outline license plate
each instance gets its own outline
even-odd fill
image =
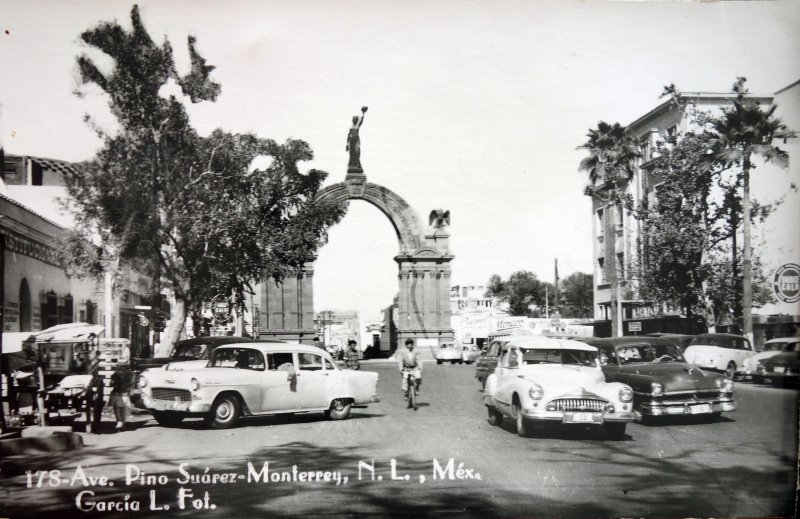
[[[784,368],[780,367],[774,367],[773,369],[773,373],[784,373]]]
[[[712,411],[711,406],[710,404],[697,404],[699,405],[694,405],[689,407],[691,415],[692,414],[696,414],[709,413]]]
[[[575,413],[569,414],[566,417],[566,423],[590,423],[594,422],[594,418],[592,413],[582,412]]]

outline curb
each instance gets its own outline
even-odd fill
[[[30,437],[18,438],[0,441],[0,456],[6,456],[26,454],[35,454],[51,452],[67,451],[81,449],[84,445],[83,438],[78,434],[72,432],[54,431],[51,435],[47,436]]]

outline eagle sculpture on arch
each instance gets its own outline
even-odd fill
[[[446,211],[442,209],[435,209],[431,211],[429,218],[430,225],[437,229],[443,228],[450,224],[450,211],[448,210]]]

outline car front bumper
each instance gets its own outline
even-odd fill
[[[526,419],[533,421],[544,421],[559,422],[567,424],[600,424],[612,422],[632,422],[636,417],[635,411],[623,411],[611,413],[599,412],[583,412],[555,411],[524,409],[520,411]]]
[[[705,401],[695,401],[667,402],[651,401],[642,403],[639,410],[643,416],[651,416],[699,415],[735,411],[737,408],[735,401],[731,400]]]
[[[151,411],[168,411],[177,412],[196,413],[201,414],[210,412],[211,407],[211,403],[207,402],[194,401],[190,402],[184,401],[178,401],[156,400],[144,394],[142,399],[145,407]]]

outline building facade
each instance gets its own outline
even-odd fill
[[[618,279],[619,331],[624,335],[657,331],[691,332],[690,325],[681,321],[680,310],[656,306],[640,298],[637,283],[638,240],[642,225],[623,205],[608,205],[600,196],[593,196],[592,212],[594,274],[594,317],[598,323],[611,323],[611,268]],[[780,198],[782,202],[767,220],[753,229],[752,247],[758,247],[768,277],[773,276],[783,265],[800,263],[800,236],[796,222],[800,221],[800,195],[790,190],[791,184],[800,185],[800,151],[796,138],[775,144],[788,151],[790,158],[789,169],[784,169],[769,163],[758,164],[751,176],[751,191],[754,199],[762,199],[766,203]],[[657,197],[660,180],[652,169],[658,142],[669,136],[690,130],[692,124],[691,111],[696,110],[718,115],[722,107],[732,104],[733,94],[697,92],[680,94],[685,106],[668,99],[628,125],[625,131],[638,142],[641,156],[636,165],[633,177],[623,188],[636,205],[645,199]],[[754,310],[754,341],[758,347],[767,338],[795,334],[800,320],[800,306],[796,303],[777,300]],[[800,130],[800,82],[796,82],[772,95],[751,95],[761,106],[778,105],[775,114],[791,129]]]
[[[74,173],[70,164],[62,161],[25,156],[5,155],[0,186],[0,236],[4,243],[3,261],[4,303],[2,331],[8,333],[40,331],[55,325],[76,322],[85,322],[105,325],[107,337],[129,338],[137,353],[152,345],[152,324],[135,306],[150,304],[150,288],[152,280],[128,268],[123,271],[120,285],[112,291],[110,279],[98,281],[70,275],[62,264],[58,251],[61,241],[72,221],[68,214],[62,212],[57,199],[66,195],[63,178],[64,173]]]

